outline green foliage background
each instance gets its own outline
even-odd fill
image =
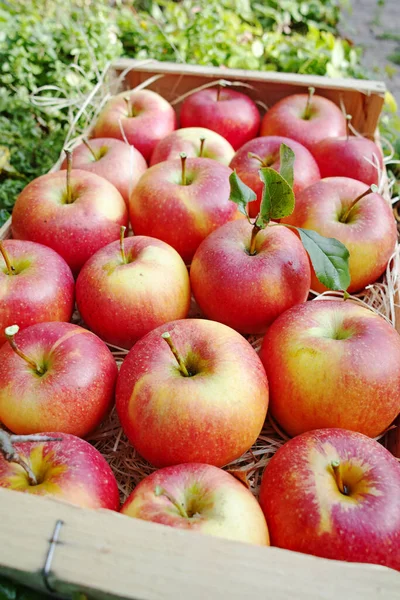
[[[29,180],[47,171],[59,155],[69,122],[77,106],[92,87],[108,62],[120,56],[224,66],[235,68],[281,71],[336,76],[366,77],[360,65],[360,51],[338,37],[336,27],[345,0],[157,0],[113,0],[0,0],[0,222],[7,217],[19,192]],[[44,106],[46,96],[57,97],[57,106]],[[32,96],[41,96],[41,105],[32,102]],[[7,167],[8,158],[14,173]]]

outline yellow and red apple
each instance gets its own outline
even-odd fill
[[[368,185],[379,184],[379,176],[383,168],[383,158],[381,150],[373,141],[361,136],[344,136],[340,137],[329,137],[321,141],[313,147],[313,154],[320,170],[321,178],[332,177],[350,177],[363,182]]]
[[[12,445],[24,462],[28,464],[36,480],[36,484],[32,484],[26,471],[18,464],[6,461],[0,452],[0,487],[34,495],[45,496],[51,496],[84,508],[106,508],[115,511],[119,509],[119,497],[117,484],[111,468],[101,454],[87,442],[73,435],[56,432],[47,432],[43,435],[60,440],[59,441],[35,442],[19,442]]]
[[[272,545],[298,552],[302,552],[331,559],[358,562],[374,563],[400,570],[400,464],[381,444],[365,436],[342,429],[320,429],[303,434],[289,441],[280,448],[268,464],[263,475],[260,493],[260,503],[267,521]]]
[[[185,318],[189,310],[190,300],[190,286],[187,268],[178,253],[166,243],[151,237],[140,236],[126,238],[121,248],[120,242],[115,242],[101,249],[89,259],[80,272],[76,286],[77,305],[83,319],[91,330],[108,343],[125,348],[130,349],[138,339],[160,325],[172,320]]]
[[[116,388],[116,407],[123,428],[130,441],[139,453],[154,466],[161,467],[187,462],[200,462],[222,466],[241,456],[256,440],[263,426],[268,406],[268,383],[262,363],[252,346],[238,333],[225,325],[201,319],[185,319],[166,324],[155,329],[136,343],[127,356],[121,368]],[[174,348],[174,353],[166,342],[166,335]]]
[[[374,283],[384,272],[395,248],[397,237],[397,228],[389,203],[378,193],[367,193],[369,189],[365,183],[346,177],[332,177],[318,181],[298,194],[293,213],[280,222],[312,230],[328,238],[335,238],[344,244],[350,253],[349,263],[351,282],[348,288],[349,293],[361,290],[368,285]],[[311,288],[320,292],[327,290],[312,271]]]
[[[346,119],[340,108],[333,102],[327,98],[318,95],[314,95],[311,87],[311,94],[293,94],[281,99],[266,112],[261,124],[260,136],[283,136],[288,137],[300,143],[312,152],[316,143],[328,137],[338,137],[346,135]]]
[[[82,143],[73,149],[72,156],[72,167],[94,173],[104,178],[114,185],[124,199],[127,205],[129,198],[130,192],[147,168],[146,162],[138,150],[134,147],[120,140],[109,138],[96,138],[89,141],[91,142]],[[62,170],[67,168],[67,160],[65,159],[60,167]]]
[[[75,275],[89,257],[102,247],[119,238],[120,226],[128,226],[128,212],[122,196],[114,186],[101,176],[79,169],[73,169],[69,180],[66,171],[60,171],[47,174],[35,179],[26,186],[17,199],[13,212],[12,225],[13,238],[38,242],[50,247],[63,257]]]
[[[301,242],[295,234],[287,228],[275,224],[257,232],[254,255],[249,252],[253,226],[245,219],[239,221],[228,223],[216,230],[201,243],[194,256],[190,271],[191,286],[197,302],[207,318],[223,323],[242,333],[264,333],[272,322],[283,312],[296,304],[306,301],[310,288],[311,275],[308,257]]]
[[[269,545],[268,530],[263,513],[255,497],[243,484],[228,473],[211,465],[195,463],[187,463],[163,468],[144,478],[129,496],[121,509],[121,513],[130,517],[146,520],[173,527],[238,541],[261,545]]]
[[[167,136],[160,141],[155,148],[151,156],[150,166],[168,160],[173,160],[179,158],[181,152],[186,154],[188,158],[210,158],[228,166],[235,152],[230,143],[224,138],[216,132],[206,128],[200,127],[186,127],[177,130]]]
[[[260,126],[260,116],[256,103],[248,96],[230,88],[219,86],[194,92],[183,101],[180,114],[180,120],[182,128],[191,127],[202,127],[210,129],[218,133],[228,141],[235,151],[248,141],[257,136]]]
[[[70,269],[62,257],[50,248],[34,242],[18,240],[4,240],[0,245],[0,345],[6,341],[4,329],[11,324],[17,324],[22,329],[36,323],[54,321],[70,321],[74,307],[74,280]]]
[[[199,244],[214,230],[228,221],[244,217],[239,212],[236,205],[229,200],[230,194],[229,178],[231,171],[228,167],[210,159],[202,158],[187,158],[183,156],[181,160],[161,162],[151,167],[144,174],[133,191],[129,201],[131,225],[135,234],[154,237],[164,241],[176,249],[186,263],[190,262]]]
[[[138,91],[132,90],[123,92],[110,99],[100,114],[94,127],[92,134],[94,138],[113,138],[124,140],[124,138],[142,154],[146,161],[150,160],[151,155],[157,143],[176,128],[176,117],[174,109],[162,96],[150,90],[143,89]]]
[[[262,198],[263,186],[259,176],[259,168],[264,167],[269,167],[279,172],[280,166],[280,150],[281,144],[285,144],[295,153],[293,190],[295,195],[321,178],[318,166],[313,156],[305,146],[291,139],[280,136],[264,136],[252,140],[243,145],[234,156],[229,166],[236,171],[241,180],[257,194],[257,200],[248,204],[249,216],[256,217],[259,211]]]
[[[400,335],[383,317],[353,301],[319,300],[298,305],[282,314],[270,327],[263,341],[260,356],[266,370],[270,388],[270,409],[273,416],[287,433],[292,436],[314,429],[337,427],[360,432],[371,437],[376,437],[388,427],[400,412]]]
[[[15,434],[29,434],[52,430],[84,437],[98,426],[109,410],[114,397],[114,389],[118,371],[115,360],[106,345],[90,331],[69,323],[53,322],[33,325],[11,337],[10,343],[5,343],[0,349],[0,421]]]

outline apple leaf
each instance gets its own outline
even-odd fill
[[[260,178],[264,185],[260,210],[260,216],[256,223],[260,226],[266,226],[270,219],[279,219],[289,215],[293,212],[295,201],[293,190],[287,181],[283,178],[281,174],[269,167],[264,167],[259,170]]]
[[[346,290],[350,284],[349,259],[350,254],[346,246],[334,238],[329,238],[322,236],[315,231],[296,227],[300,235],[301,240],[310,258],[313,268],[318,279],[326,288],[333,290]]]
[[[282,143],[280,147],[280,167],[279,171],[281,175],[291,187],[293,187],[294,177],[294,170],[295,154],[291,148],[286,145]]]
[[[239,211],[247,217],[248,217],[247,208],[247,203],[254,201],[257,197],[255,192],[242,181],[235,171],[229,176],[230,186],[230,200],[235,203],[238,207]]]

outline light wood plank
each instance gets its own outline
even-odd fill
[[[399,600],[400,574],[384,567],[332,561],[273,548],[263,548],[219,539],[134,519],[107,511],[92,511],[71,506],[51,499],[0,489],[0,568],[17,578],[21,577],[16,568],[23,572],[31,572],[24,580],[39,587],[43,584],[40,576],[55,523],[59,518],[64,521],[53,559],[51,584],[60,593],[70,593],[72,589],[84,590],[95,598],[111,597],[135,600],[175,600],[180,597],[194,600],[274,598],[274,600],[336,600],[341,597],[350,600]]]
[[[4,240],[10,238],[11,236],[11,216],[4,224],[0,229],[0,240]]]

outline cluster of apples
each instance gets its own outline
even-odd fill
[[[119,509],[117,482],[103,457],[83,439],[103,421],[114,401],[124,432],[138,452],[158,470],[137,486],[121,509],[126,515],[248,542],[273,545],[337,559],[374,562],[400,569],[400,464],[373,438],[383,432],[400,412],[400,337],[382,317],[350,301],[306,302],[311,288],[358,291],[380,278],[396,245],[396,226],[389,207],[376,188],[382,161],[379,148],[369,139],[348,135],[349,122],[334,103],[311,92],[283,98],[261,118],[256,105],[248,96],[224,86],[193,92],[182,104],[178,131],[175,111],[164,98],[148,90],[125,92],[109,100],[93,130],[93,137],[69,153],[60,171],[37,178],[24,189],[16,202],[12,224],[13,239],[0,243],[0,420],[12,433],[0,432],[14,450],[0,461],[0,486],[41,494],[52,494],[83,506]],[[279,450],[264,470],[259,504],[242,483],[220,468],[240,457],[258,438],[268,411],[292,438]],[[119,373],[108,345],[130,350]],[[259,357],[243,334],[265,334]],[[187,318],[192,292],[206,319]],[[90,331],[70,323],[75,297],[80,314]],[[23,438],[38,433],[52,440]],[[126,237],[129,221],[135,236]]]

